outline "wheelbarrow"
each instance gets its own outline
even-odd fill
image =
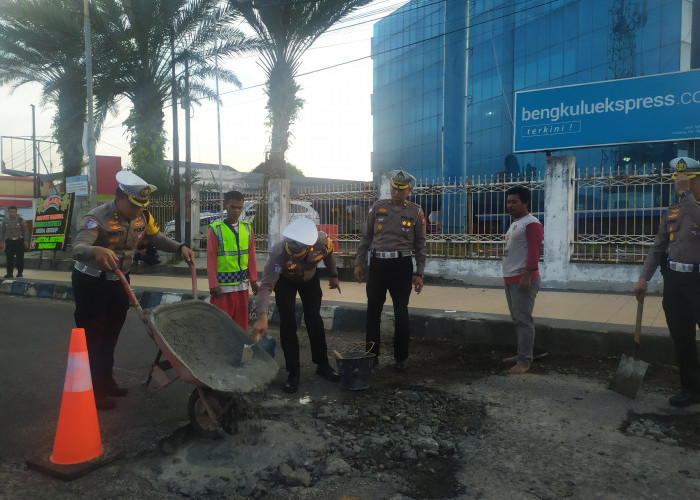
[[[170,304],[162,304],[146,312],[140,305],[121,270],[115,270],[149,335],[155,342],[159,350],[143,386],[145,390],[154,377],[162,386],[174,381],[166,375],[166,371],[171,367],[182,381],[195,386],[188,403],[188,414],[194,431],[203,437],[216,438],[224,432],[232,432],[234,426],[237,401],[245,394],[262,392],[276,376],[279,367],[272,357],[252,340],[243,329],[222,310],[206,302],[197,300],[196,273],[194,265],[190,263],[193,286],[193,299]],[[163,354],[167,361],[160,361]]]

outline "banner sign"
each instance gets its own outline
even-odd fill
[[[70,227],[71,212],[73,205],[74,193],[68,193],[61,196],[51,196],[45,199],[41,198],[37,199],[36,211],[31,242],[31,247],[38,250],[61,250],[65,249],[67,233]]]
[[[700,138],[700,70],[681,72],[519,92],[515,93],[514,152],[548,151],[584,147],[616,145],[634,143],[691,140]]]
[[[80,176],[72,176],[66,177],[66,193],[74,193],[78,196],[89,196],[89,190],[88,175],[82,175]]]

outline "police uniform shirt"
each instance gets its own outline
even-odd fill
[[[696,202],[692,194],[683,197],[678,204],[670,206],[665,213],[660,223],[659,229],[653,245],[644,263],[641,274],[647,281],[651,279],[657,267],[661,264],[664,255],[668,250],[668,258],[673,261],[690,264],[700,263],[700,203]]]
[[[27,242],[29,238],[27,225],[20,215],[13,218],[6,217],[0,225],[0,241],[4,242],[7,239],[24,238]]]
[[[96,269],[100,268],[94,256],[94,247],[98,246],[111,249],[116,254],[120,261],[119,269],[126,274],[131,268],[133,252],[146,238],[155,248],[169,252],[177,252],[181,244],[161,234],[150,213],[144,211],[133,221],[122,216],[117,209],[116,202],[113,200],[92,210],[83,218],[72,248],[72,258]]]
[[[326,233],[319,231],[317,241],[306,254],[300,257],[295,257],[287,253],[284,240],[270,248],[268,260],[263,271],[259,290],[256,296],[256,310],[261,311],[267,311],[271,294],[280,275],[292,281],[301,283],[309,281],[315,274],[319,262],[323,260],[324,264],[331,274],[337,275],[337,268],[335,259],[333,243]]]
[[[420,205],[407,201],[401,206],[397,206],[389,199],[384,199],[376,202],[369,210],[365,228],[358,247],[355,265],[364,265],[368,250],[381,251],[390,251],[415,252],[416,274],[423,274],[426,258],[426,236],[425,217]]]

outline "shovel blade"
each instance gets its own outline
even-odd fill
[[[641,387],[644,376],[649,365],[647,362],[627,356],[623,354],[614,377],[610,385],[610,389],[620,394],[629,398],[634,399]]]

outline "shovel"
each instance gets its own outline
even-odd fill
[[[642,381],[648,367],[648,363],[639,359],[634,359],[639,357],[641,330],[641,326],[644,296],[638,301],[637,314],[634,335],[634,351],[633,355],[629,357],[623,354],[614,377],[610,385],[610,389],[634,400],[642,384]]]

